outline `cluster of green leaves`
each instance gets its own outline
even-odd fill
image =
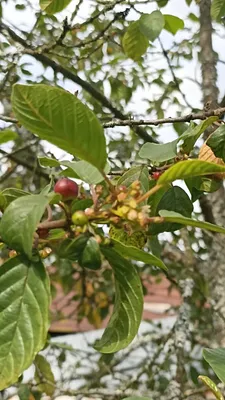
[[[146,53],[146,51],[149,46],[149,41],[152,42],[159,36],[163,28],[175,35],[179,29],[184,29],[184,22],[179,18],[175,16],[171,15],[164,15],[158,10],[153,12],[150,14],[142,14],[138,21],[131,22],[123,38],[123,46],[125,54],[129,57],[136,61],[139,60],[142,55]]]
[[[1,193],[1,202],[4,206],[4,212],[0,225],[1,238],[6,245],[21,254],[2,265],[0,285],[2,296],[1,307],[7,317],[2,320],[2,344],[6,340],[10,350],[4,350],[10,362],[4,363],[1,384],[1,389],[14,382],[23,371],[32,361],[35,354],[43,347],[48,328],[48,317],[47,313],[50,295],[47,275],[38,255],[33,252],[33,242],[34,234],[48,204],[54,202],[50,184],[39,194],[29,194],[25,192],[9,189]],[[40,137],[81,159],[81,161],[60,163],[86,182],[93,184],[103,180],[104,172],[108,172],[110,168],[107,164],[106,144],[102,126],[92,111],[73,95],[61,89],[44,85],[15,85],[12,94],[13,112],[23,126]],[[137,260],[166,269],[162,261],[153,255],[149,254],[135,246],[124,244],[121,238],[112,241],[112,247],[97,244],[90,235],[84,234],[75,239],[65,239],[57,251],[60,257],[77,262],[83,267],[97,269],[101,267],[101,257],[104,256],[114,271],[116,296],[113,314],[101,340],[95,345],[96,349],[104,353],[115,352],[127,346],[134,338],[138,330],[142,316],[143,302],[142,286],[136,268],[128,259]],[[225,167],[199,160],[186,160],[171,165],[161,176],[157,183],[157,189],[165,188],[149,198],[154,217],[159,215],[159,220],[149,226],[149,234],[156,234],[164,230],[174,231],[185,225],[193,226],[218,232],[225,233],[225,228],[191,219],[192,204],[189,198],[182,189],[171,185],[176,179],[185,179],[223,172],[225,172]],[[171,144],[155,145],[143,145],[140,154],[154,162],[174,159],[177,155],[176,148],[171,153]],[[118,180],[118,184],[130,186],[132,182],[138,179],[141,183],[143,193],[147,193],[150,188],[147,167],[133,167]],[[213,117],[190,129],[178,139],[183,141],[183,146],[190,152],[199,136],[216,118]],[[60,164],[56,159],[40,159],[41,165],[55,168]],[[20,335],[25,343],[30,336],[35,335],[34,343],[28,348],[17,341]],[[30,327],[24,331],[23,323],[25,315]],[[157,146],[156,157],[152,157],[152,146]],[[221,129],[214,135],[221,143]],[[18,360],[17,355],[20,348],[23,364]],[[213,148],[217,148],[218,142],[214,139]],[[9,340],[8,326],[12,327]],[[157,222],[163,222],[159,231]],[[80,205],[75,202],[75,208],[80,209]],[[15,293],[16,299],[11,294],[11,289]],[[42,320],[37,319],[37,312]],[[9,308],[9,316],[5,312]],[[21,294],[17,287],[21,287]],[[38,311],[33,312],[35,306]],[[42,301],[38,300],[42,295]]]

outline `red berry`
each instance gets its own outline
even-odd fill
[[[161,175],[161,173],[159,172],[153,172],[152,177],[154,180],[158,180]]]
[[[61,194],[64,201],[72,199],[77,197],[78,195],[79,188],[76,182],[73,181],[67,178],[62,178],[55,184],[54,191],[57,193]]]

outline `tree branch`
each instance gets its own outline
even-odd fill
[[[193,120],[204,120],[211,116],[215,116],[219,117],[225,113],[225,107],[221,107],[214,110],[205,111],[205,112],[186,114],[188,115],[177,117],[171,117],[159,119],[146,120],[144,119],[139,120],[127,119],[115,119],[111,121],[102,124],[104,128],[112,128],[118,126],[127,126],[131,127],[143,125],[152,125],[157,126],[163,124],[173,123],[178,122],[189,122]],[[10,118],[3,116],[5,115],[0,115],[0,119],[4,121],[5,121]],[[10,122],[18,123],[18,120],[12,118]]]
[[[5,24],[1,22],[0,25],[0,32],[5,30],[14,41],[21,44],[25,48],[24,53],[33,56],[37,60],[46,65],[51,67],[55,73],[63,73],[63,76],[69,79],[80,86],[86,91],[94,98],[102,104],[102,106],[108,108],[115,116],[117,118],[124,120],[128,117],[124,114],[113,105],[104,95],[88,82],[82,79],[77,75],[64,67],[45,55],[39,53],[26,43],[26,40],[13,31],[10,27]],[[138,135],[142,139],[147,142],[153,142],[157,143],[157,141],[153,138],[144,130],[141,127],[137,126],[133,129]]]

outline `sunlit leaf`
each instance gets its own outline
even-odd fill
[[[139,25],[141,33],[146,36],[148,40],[153,41],[158,37],[162,30],[165,24],[164,17],[160,11],[156,10],[157,11],[154,11],[150,14],[142,14],[142,15],[139,20]]]
[[[40,0],[40,6],[42,10],[49,14],[53,14],[61,11],[65,8],[66,8],[69,3],[72,1],[70,0]]]
[[[163,173],[158,180],[158,184],[170,183],[178,179],[185,179],[189,177],[199,176],[206,175],[211,175],[220,172],[225,172],[225,166],[223,166],[208,162],[199,160],[188,160],[186,161],[182,161],[175,164]]]
[[[93,112],[76,97],[63,89],[42,84],[30,85],[31,86],[15,84],[13,88],[12,97],[12,104],[15,115],[24,127],[37,135],[42,139],[46,140],[64,150],[90,163],[99,169],[104,169],[106,162],[106,144],[103,129]]]

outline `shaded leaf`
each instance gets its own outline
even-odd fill
[[[78,260],[80,266],[90,269],[95,270],[101,268],[101,255],[99,245],[94,237],[90,237],[87,241],[85,245],[84,249]]]
[[[60,164],[66,166],[75,172],[75,173],[78,177],[80,179],[87,183],[92,184],[96,184],[101,182],[105,179],[104,178],[97,168],[85,161],[80,161],[76,162],[72,161],[63,161],[65,162],[60,162]],[[110,170],[110,165],[107,163],[104,169],[104,173],[108,174]]]
[[[159,215],[163,218],[165,222],[173,222],[188,226],[192,226],[220,233],[225,233],[225,228],[217,225],[212,224],[207,222],[196,220],[189,218],[187,218],[180,214],[172,211],[164,210],[160,210]]]
[[[177,139],[173,141],[168,143],[163,144],[145,143],[142,147],[139,152],[139,156],[142,158],[148,159],[153,162],[163,162],[171,159],[177,156],[177,143],[180,139]]]
[[[207,141],[207,145],[211,148],[216,157],[222,158],[224,162],[225,160],[225,125],[221,125],[218,129],[216,129]]]
[[[48,203],[48,197],[40,194],[38,195],[31,195],[25,196],[18,198],[12,202],[10,204],[6,209],[1,220],[0,227],[0,234],[3,240],[9,247],[18,251],[26,254],[31,259],[32,255],[33,236],[39,222],[43,214]]]
[[[135,260],[143,262],[147,264],[149,264],[160,267],[164,270],[167,270],[167,268],[161,259],[160,259],[152,254],[146,252],[136,247],[132,246],[128,246],[114,239],[112,242],[113,246],[117,253],[118,253],[122,256]]]
[[[53,373],[51,369],[51,366],[47,360],[41,355],[37,355],[34,362],[35,368],[35,380],[37,385],[37,389],[45,393],[50,396],[54,395],[55,387],[55,381]]]
[[[162,197],[159,202],[157,207],[156,214],[157,216],[161,210],[167,210],[176,212],[186,217],[191,217],[191,215],[193,210],[193,206],[191,201],[189,197],[185,191],[181,188],[177,186],[172,186]],[[149,225],[149,232],[154,235],[164,231],[168,232],[172,232],[181,228],[181,224],[171,223],[163,223],[159,225]]]
[[[71,154],[89,162],[99,169],[103,169],[106,162],[106,144],[103,129],[93,112],[76,97],[63,89],[42,84],[30,85],[21,85],[17,84],[13,86],[12,99],[13,110],[15,115],[24,127],[37,135],[42,139],[46,140]]]
[[[138,274],[134,265],[124,258],[111,248],[102,246],[102,252],[114,271],[116,296],[115,297],[115,301],[113,313],[101,339],[95,344],[95,349],[103,353],[114,353],[128,346],[132,341],[136,335],[141,321],[143,308],[143,300],[142,285]]]
[[[59,257],[62,258],[68,259],[73,261],[77,261],[79,256],[81,255],[87,243],[88,239],[87,235],[82,234],[75,239],[70,239],[68,238],[63,241],[60,245],[57,250],[56,250]]]
[[[0,391],[17,381],[22,372],[30,366],[37,352],[43,348],[46,340],[49,323],[48,317],[50,298],[50,289],[49,280],[44,267],[41,261],[35,262],[28,261],[25,257],[19,256],[10,259],[0,267],[0,311],[1,315],[0,324],[0,339],[1,343],[0,350]]]
[[[187,131],[182,134],[179,139],[180,140],[184,140],[182,147],[183,151],[188,155],[193,148],[195,143],[202,133],[214,122],[219,118],[215,116],[211,116],[192,129],[192,124],[190,124],[190,126]]]

